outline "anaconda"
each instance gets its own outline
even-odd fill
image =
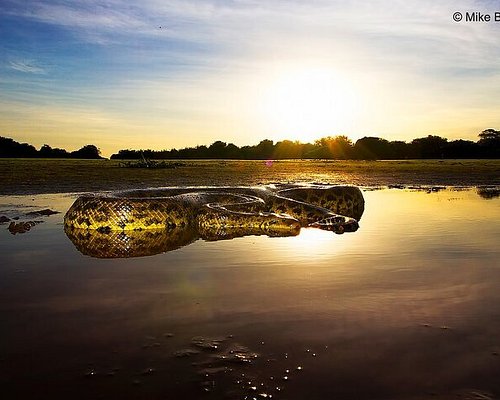
[[[148,241],[154,242],[155,254],[162,246],[177,248],[175,237],[180,237],[185,245],[200,237],[211,241],[249,235],[288,236],[298,234],[301,227],[313,227],[332,231],[336,233],[352,232],[358,230],[358,222],[364,210],[364,198],[359,188],[350,186],[299,185],[271,185],[263,187],[178,187],[132,190],[103,194],[80,196],[64,216],[65,232],[82,252],[94,253],[96,248],[100,249],[97,256],[134,256],[147,254]],[[117,247],[119,251],[113,251],[110,247]]]

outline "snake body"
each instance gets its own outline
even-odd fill
[[[134,255],[141,254],[148,241],[167,241],[168,245],[156,244],[155,248],[163,246],[175,248],[175,243],[187,243],[199,237],[209,240],[217,240],[249,235],[288,236],[298,234],[301,227],[314,227],[339,233],[352,232],[358,229],[358,221],[364,211],[364,198],[359,188],[351,186],[297,185],[273,185],[262,187],[184,187],[132,190],[104,194],[80,196],[73,204],[64,216],[65,232],[80,249],[83,242],[87,246],[92,241],[94,247],[108,248],[110,243],[124,245]],[[174,237],[183,239],[176,241]]]

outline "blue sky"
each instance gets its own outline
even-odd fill
[[[500,22],[480,23],[452,21],[453,12],[500,12],[500,4],[490,1],[325,1],[280,1],[241,0],[237,1],[144,0],[135,4],[127,1],[17,1],[3,0],[0,5],[0,135],[39,145],[46,143],[71,150],[90,143],[98,145],[106,156],[123,148],[166,148],[190,146],[222,140],[240,145],[257,143],[264,138],[309,141],[328,135],[345,134],[354,139],[369,135],[401,140],[435,134],[451,138],[476,139],[481,129],[500,127]]]

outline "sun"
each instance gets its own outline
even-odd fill
[[[275,134],[283,138],[302,141],[303,142],[312,141],[323,136],[346,133],[352,129],[357,108],[355,90],[351,83],[332,69],[320,67],[301,67],[282,71],[274,76],[266,86],[262,108],[267,127]]]

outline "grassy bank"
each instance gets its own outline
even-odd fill
[[[263,161],[205,160],[185,160],[183,166],[171,169],[143,169],[121,168],[118,161],[109,160],[13,159],[0,159],[0,194],[22,194],[96,191],[157,186],[194,185],[252,185],[276,182],[320,182],[334,184],[351,184],[363,186],[398,185],[439,185],[464,186],[500,185],[500,160],[413,160],[391,161],[335,161],[329,160],[275,161],[271,163]]]

